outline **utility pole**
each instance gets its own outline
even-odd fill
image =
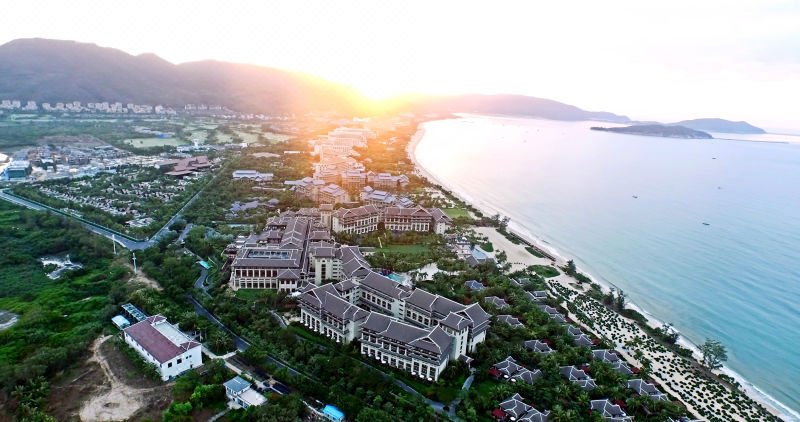
[[[137,272],[136,259],[135,252],[132,252],[132,257],[134,270],[134,274],[138,273]]]

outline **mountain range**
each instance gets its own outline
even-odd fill
[[[211,104],[224,106],[237,111],[259,113],[302,113],[310,111],[332,111],[346,113],[370,114],[375,109],[391,112],[408,111],[420,113],[448,113],[465,112],[512,115],[571,121],[595,120],[630,124],[629,117],[608,112],[595,112],[552,100],[521,95],[491,95],[473,94],[442,96],[407,96],[379,104],[366,99],[350,87],[307,74],[267,67],[210,60],[173,64],[153,54],[132,55],[116,49],[80,42],[33,38],[14,40],[0,46],[0,99],[33,100],[39,102],[100,102],[104,101],[171,106],[181,108],[186,104]],[[692,129],[726,132],[722,119],[699,119],[695,121],[675,123]],[[730,122],[735,130],[761,130],[743,122]]]

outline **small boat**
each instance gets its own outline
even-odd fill
[[[710,226],[710,223],[705,222],[701,223],[705,226]]]
[[[632,198],[637,199],[638,199],[638,196],[636,195],[632,195]]]

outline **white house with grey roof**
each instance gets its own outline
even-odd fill
[[[124,329],[123,334],[125,342],[129,345],[148,362],[154,364],[163,381],[171,379],[186,371],[202,365],[202,355],[200,343],[192,340],[173,325],[169,323],[162,314],[148,317],[141,321]]]
[[[252,406],[258,406],[263,405],[267,401],[265,397],[251,388],[251,383],[240,377],[236,376],[223,384],[226,392],[226,396],[229,400],[230,407],[237,408],[242,408],[246,409]]]

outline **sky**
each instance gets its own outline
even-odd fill
[[[776,131],[800,132],[800,2],[764,0],[585,1],[572,0],[556,1],[331,1],[191,1],[40,0],[8,2],[0,15],[0,44],[17,38],[40,37],[90,42],[136,54],[152,52],[174,63],[206,59],[249,63],[307,72],[354,86],[368,96],[379,98],[406,93],[515,93],[553,99],[595,111],[609,111],[642,120],[672,121],[700,117],[717,117],[746,121]]]

